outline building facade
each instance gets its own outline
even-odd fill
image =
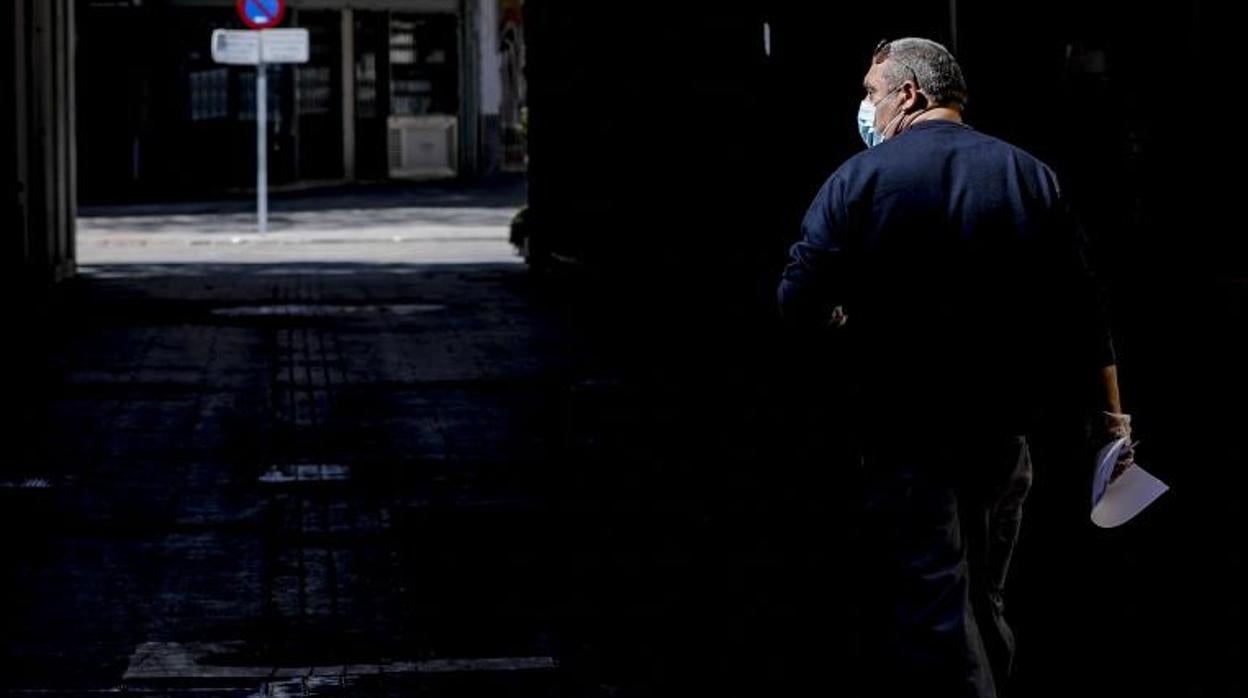
[[[502,54],[515,55],[515,49],[502,43],[504,17],[511,21],[506,36],[523,44],[523,31],[515,30],[516,0],[289,0],[282,26],[308,29],[311,59],[305,64],[268,66],[268,128],[270,181],[275,188],[392,179],[443,179],[487,175],[503,167],[505,154],[503,119],[505,67],[515,68]],[[85,203],[202,195],[246,190],[253,185],[255,162],[255,68],[215,64],[210,53],[210,37],[215,28],[244,29],[231,0],[86,0],[80,8],[78,35],[80,185]]]

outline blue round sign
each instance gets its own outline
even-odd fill
[[[278,25],[284,17],[286,6],[285,0],[237,0],[236,9],[244,24],[253,29],[261,29],[270,28]]]

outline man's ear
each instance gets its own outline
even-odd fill
[[[929,97],[924,93],[913,83],[906,83],[912,86],[909,91],[911,92],[914,98],[914,108],[919,110],[926,109],[929,104]]]

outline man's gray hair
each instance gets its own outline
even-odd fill
[[[965,106],[968,96],[962,70],[951,53],[939,43],[924,38],[905,38],[882,43],[873,56],[873,61],[879,64],[891,59],[885,68],[884,76],[889,88],[894,88],[907,80],[915,81],[920,91],[927,95],[933,106]]]

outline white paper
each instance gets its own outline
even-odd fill
[[[1098,527],[1109,528],[1119,526],[1133,518],[1170,488],[1138,465],[1129,466],[1117,479],[1110,480],[1114,466],[1122,449],[1127,444],[1128,438],[1122,438],[1109,443],[1099,451],[1092,484],[1092,506],[1091,519]]]

